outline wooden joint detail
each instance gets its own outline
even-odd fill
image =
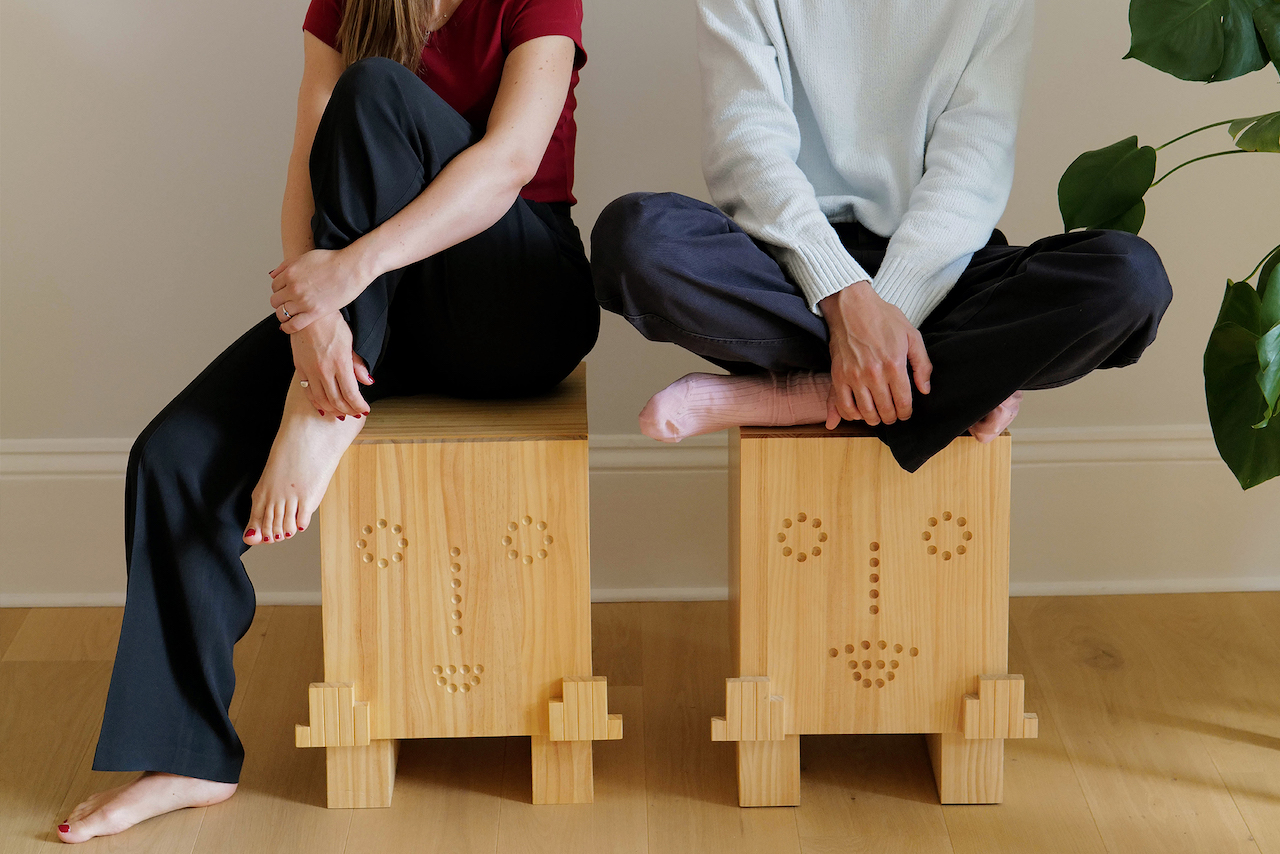
[[[562,697],[549,700],[549,740],[555,742],[605,740],[620,740],[623,732],[622,715],[607,713],[607,679],[603,677],[565,677],[562,681]]]
[[[366,746],[370,744],[368,703],[354,701],[354,685],[350,683],[311,683],[308,694],[309,706],[309,725],[295,725],[295,747]]]
[[[978,693],[964,695],[962,707],[962,732],[967,739],[1018,738],[1036,738],[1038,734],[1038,718],[1036,714],[1024,711],[1025,689],[1023,676],[1015,674],[990,674],[980,676]]]
[[[771,693],[771,682],[769,677],[738,677],[726,679],[726,715],[711,718],[711,736],[713,741],[784,741],[784,701],[782,697]]]

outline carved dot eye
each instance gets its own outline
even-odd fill
[[[511,549],[513,550],[508,551],[507,555],[509,559],[515,559],[519,556],[517,550]]]
[[[951,511],[944,512],[942,517],[944,521],[950,521],[952,517]]]
[[[460,671],[462,674],[466,674],[470,673],[471,667],[465,664],[460,667]]]
[[[903,651],[903,646],[900,644],[895,644],[894,647],[895,652],[900,653]]]
[[[363,534],[368,535],[372,533],[372,527],[368,525],[364,525],[361,530]]]
[[[545,549],[537,551],[537,556],[541,559],[545,559],[548,555],[548,553]]]
[[[450,583],[452,588],[459,588],[461,585],[461,580],[457,578],[453,578]]]
[[[457,685],[450,683],[447,688],[449,693],[456,693],[458,689]]]
[[[875,599],[879,597],[879,590],[870,590],[869,594],[871,598]]]
[[[801,552],[797,556],[797,561],[802,562],[806,561],[807,557],[807,553]]]
[[[870,550],[874,552],[878,551],[880,548],[880,544],[877,542],[872,542],[870,545]]]
[[[459,626],[454,626],[451,631],[453,635],[457,636],[462,634],[462,628]]]
[[[858,662],[856,660],[852,660],[848,662],[848,667],[852,670],[856,670],[858,666]],[[856,679],[856,673],[855,676]]]
[[[821,554],[821,547],[816,546],[811,550],[811,554],[816,557]]]
[[[450,567],[451,571],[456,573],[460,571],[461,567],[459,563],[453,563]]]
[[[825,542],[828,538],[828,534],[825,532],[820,532],[818,536],[819,542]]]
[[[474,667],[474,672],[477,674],[482,674],[484,671],[483,665],[477,664]]]
[[[972,532],[966,530],[963,532],[962,537],[965,540],[971,540],[973,536]]]
[[[877,647],[882,650],[887,648],[887,644],[885,641],[882,640],[877,643]]]
[[[448,682],[447,678],[443,676],[439,676],[436,681],[437,685],[444,687]]]
[[[531,555],[527,555],[522,558],[522,564],[528,565],[533,562],[533,558]]]
[[[864,679],[862,683],[863,687],[867,688],[871,687],[872,683],[870,679]]]
[[[361,539],[356,542],[357,549],[363,549],[367,547],[367,540]]]
[[[446,673],[453,676],[457,672],[457,668],[453,665],[449,665],[446,669]]]
[[[460,594],[454,594],[451,598],[451,603],[456,605],[460,604],[462,600]]]
[[[890,681],[894,680],[895,676],[895,674],[891,671],[887,673],[886,672],[885,678]]]
[[[913,657],[917,657],[919,653],[918,649],[913,647],[909,650],[909,654]]]
[[[931,533],[928,531],[924,531],[922,534],[922,539],[927,541],[931,539]]]
[[[784,556],[790,556],[792,553],[792,549],[789,547],[785,547],[782,551]]]
[[[783,528],[790,528],[793,524],[791,518],[785,518],[783,521]]]
[[[403,559],[403,554],[398,552],[392,555],[392,560],[396,562],[401,562]]]
[[[847,644],[845,647],[846,654],[851,654],[856,650],[852,644]]]
[[[956,547],[956,553],[962,555],[966,553],[966,546],[962,544]]]
[[[392,533],[398,534],[402,532],[402,525],[397,524],[392,527]]]
[[[885,683],[883,679],[877,679],[876,682],[876,686],[879,687],[884,687]]]
[[[539,531],[545,531],[548,527],[546,521],[539,521],[536,526]]]
[[[865,640],[861,642],[861,647],[864,649],[870,649],[870,642]]]
[[[877,669],[884,669],[886,665],[883,660],[877,660],[876,665]]]
[[[943,560],[948,561],[951,559],[952,555],[950,551],[944,551],[942,555]]]
[[[896,660],[891,660],[890,663],[890,667],[896,670],[899,666],[899,662]]]
[[[786,542],[786,533],[778,533],[777,538],[778,542]]]
[[[930,545],[927,550],[928,554],[932,555],[937,553],[937,547],[933,545]]]
[[[867,670],[871,670],[871,662],[868,660],[864,660],[862,663],[862,669]]]
[[[796,520],[802,523],[807,521],[807,516],[804,512],[797,514]]]
[[[968,523],[965,517],[958,517],[956,521],[958,526],[963,527]]]
[[[509,536],[504,536],[501,541],[503,546],[510,546],[512,543],[512,538]]]
[[[812,527],[816,529],[821,527],[821,520],[816,518],[812,520]]]
[[[521,520],[523,524],[528,525],[532,524],[533,520],[530,516],[526,516]]]
[[[407,547],[408,543],[407,539],[402,538],[398,541],[398,545],[402,548]]]
[[[874,557],[870,559],[869,564],[872,568],[877,568],[880,564],[880,560]]]
[[[362,560],[366,563],[371,563],[374,559],[372,553],[367,553],[363,555]]]
[[[831,648],[829,651],[829,657],[836,657],[839,655],[839,651],[835,648]]]
[[[518,526],[517,522],[508,522],[508,530],[513,531],[517,530]]]
[[[380,530],[386,528],[388,523],[385,519],[379,519],[377,522],[377,526]]]
[[[469,683],[474,686],[480,684],[480,680],[478,676],[472,675],[469,680]],[[891,679],[893,674],[889,674],[889,676]]]
[[[869,577],[870,583],[875,584],[880,582],[880,576],[876,573],[872,573]]]
[[[548,535],[543,538],[544,545],[549,545],[553,543],[553,537],[550,535]]]
[[[443,668],[439,665],[433,666],[433,674],[438,676],[442,674]]]
[[[869,609],[871,614],[874,615],[878,614],[879,610],[878,605],[872,604]]]

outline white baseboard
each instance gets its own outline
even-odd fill
[[[1016,596],[1280,590],[1280,526],[1274,525],[1280,479],[1243,494],[1219,460],[1207,425],[1159,425],[1144,427],[1026,428],[1015,430],[1011,592]],[[715,601],[727,596],[727,436],[722,433],[665,445],[635,434],[591,436],[593,601]],[[0,439],[0,540],[7,544],[0,568],[0,607],[118,605],[123,601],[122,482],[132,439]],[[318,602],[318,544],[310,531],[285,547],[251,551],[248,562],[262,604],[314,604]],[[29,532],[48,530],[49,519],[77,519],[73,533],[34,537]]]

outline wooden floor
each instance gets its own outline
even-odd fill
[[[224,805],[161,817],[118,837],[88,843],[91,850],[186,854],[190,852],[504,852],[595,852],[826,854],[837,852],[1097,852],[1280,853],[1280,593],[1023,599],[1013,600],[1010,667],[1028,678],[1027,707],[1040,715],[1040,739],[1008,743],[1004,806],[939,806],[922,737],[905,736],[822,736],[803,739],[802,807],[746,810],[737,809],[732,745],[710,742],[708,718],[722,712],[728,657],[725,603],[610,604],[594,606],[595,672],[609,677],[611,710],[625,714],[625,740],[597,743],[595,805],[532,807],[526,738],[405,742],[392,808],[385,810],[324,810],[323,753],[293,748],[293,724],[307,720],[306,683],[321,679],[320,611],[305,607],[263,607],[237,652],[238,687],[231,711],[249,753],[238,794]],[[128,778],[89,770],[120,619],[119,609],[0,610],[0,851],[54,850],[53,824],[85,795]]]

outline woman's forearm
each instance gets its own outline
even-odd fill
[[[386,272],[407,266],[481,233],[499,220],[515,202],[520,190],[535,175],[538,164],[525,154],[504,146],[488,144],[483,140],[456,156],[416,198],[384,223],[351,244],[349,250],[366,284]]]
[[[309,153],[295,145],[290,157],[281,214],[281,233],[283,260],[290,261],[315,248],[310,220],[314,212],[314,203],[311,190],[308,163]]]

